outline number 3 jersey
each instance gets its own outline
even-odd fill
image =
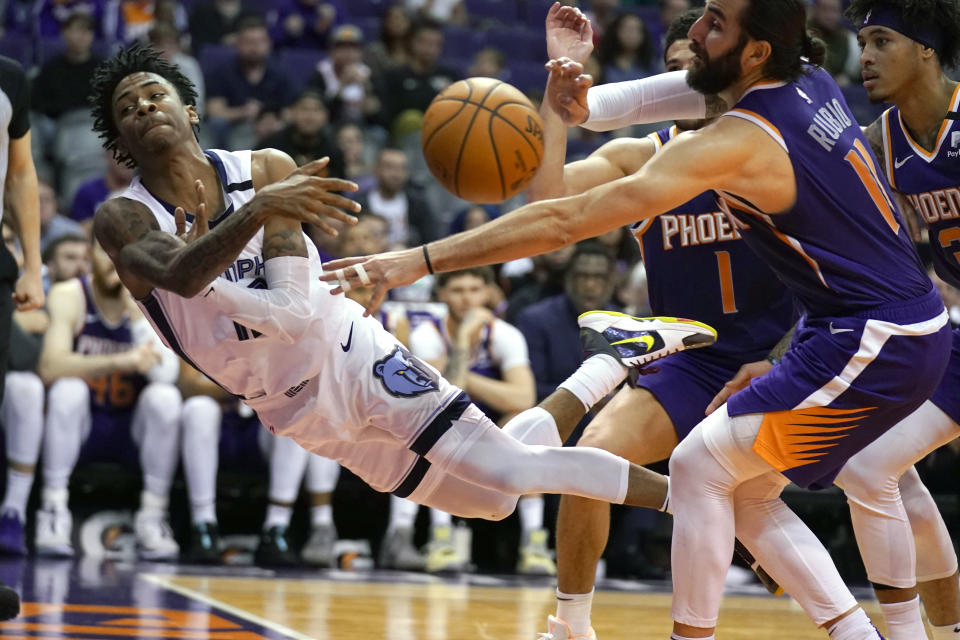
[[[652,314],[693,318],[717,328],[718,339],[715,345],[696,351],[693,356],[737,365],[763,359],[791,327],[795,319],[792,295],[747,245],[736,228],[718,206],[714,192],[706,192],[671,211],[635,224],[631,230],[638,243],[647,274],[650,306]],[[649,135],[658,150],[678,134],[677,126],[673,126]]]
[[[960,116],[960,84],[957,84],[948,109],[956,119],[946,118],[942,124],[933,151],[927,151],[913,140],[909,133],[898,108],[893,106],[882,114],[881,120],[885,159],[884,169],[893,189],[905,195],[929,229],[930,243],[936,272],[945,281],[956,287],[960,287]]]

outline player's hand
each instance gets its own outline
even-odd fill
[[[122,369],[128,371],[134,371],[142,374],[146,373],[161,361],[161,353],[155,349],[153,344],[147,342],[136,346],[121,355],[124,357]]]
[[[490,325],[493,321],[494,317],[492,312],[487,307],[478,307],[469,310],[465,315],[459,326],[457,339],[461,346],[467,349],[471,349],[480,341],[484,327]]]
[[[586,121],[589,116],[589,110],[587,102],[587,93],[593,82],[593,78],[588,74],[583,74],[583,65],[569,58],[551,59],[545,66],[549,73],[546,89],[545,99],[553,111],[558,114],[567,126],[576,126]]]
[[[563,6],[559,2],[555,2],[548,12],[546,19],[546,38],[548,58],[553,59],[567,57],[579,63],[585,63],[589,58],[593,50],[593,30],[589,19],[576,7]]]
[[[358,203],[334,192],[341,191],[358,191],[358,185],[351,181],[335,178],[321,177],[330,159],[325,157],[300,167],[283,180],[266,186],[257,191],[254,200],[270,214],[296,220],[314,225],[332,237],[338,236],[337,230],[326,222],[327,217],[352,225],[357,223],[357,218],[342,210],[358,213],[361,207]]]
[[[12,295],[16,310],[21,312],[37,309],[43,306],[45,299],[43,287],[42,277],[39,270],[33,271],[27,270],[16,280],[14,291]]]
[[[389,289],[410,284],[427,274],[422,247],[414,248],[374,255],[339,259],[324,264],[324,271],[319,280],[338,284],[330,293],[339,294],[360,286],[373,286],[373,292],[365,309],[365,315],[371,315],[380,305]]]
[[[709,415],[715,410],[724,404],[730,396],[748,386],[752,379],[766,375],[774,365],[768,360],[763,360],[746,364],[741,367],[733,378],[725,384],[723,388],[713,399],[707,407],[705,411],[705,415]]]
[[[186,230],[186,213],[183,207],[176,207],[174,212],[176,228],[176,236],[181,239],[188,245],[203,235],[209,230],[208,219],[205,200],[205,188],[202,181],[198,179],[194,184],[197,195],[197,203],[194,207],[194,219],[189,230]]]

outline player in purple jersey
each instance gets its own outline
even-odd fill
[[[635,388],[625,387],[588,425],[578,444],[606,449],[643,466],[669,457],[679,442],[702,420],[706,406],[731,375],[744,363],[766,357],[795,321],[792,295],[744,242],[717,205],[713,193],[706,192],[655,219],[646,219],[632,226],[648,275],[650,309],[657,314],[700,318],[718,330],[718,343],[692,353],[680,353],[657,364],[658,374],[639,377]],[[609,506],[596,501],[563,496],[557,522],[558,579],[556,616],[548,618],[549,639],[592,637],[590,612],[597,563],[605,545],[610,527]],[[682,121],[642,139],[617,138],[584,160],[564,166],[566,127],[546,100],[541,107],[547,163],[538,173],[527,194],[533,200],[570,195],[633,173],[680,133],[701,128],[706,121]],[[693,57],[687,32],[703,11],[697,8],[679,16],[667,29],[664,59],[667,71],[687,69]],[[590,25],[585,20],[583,37],[567,42],[565,28],[553,10],[547,16],[548,53],[552,59],[570,53],[582,61],[589,57]],[[561,426],[561,431],[573,430],[575,423]]]
[[[912,247],[887,184],[835,83],[825,71],[806,63],[822,62],[823,49],[806,34],[804,4],[796,0],[709,0],[705,15],[689,30],[696,58],[687,79],[692,88],[735,106],[727,115],[697,132],[680,135],[635,174],[571,197],[531,204],[478,229],[417,248],[372,258],[334,261],[324,279],[353,284],[360,279],[351,267],[359,263],[377,286],[376,302],[388,287],[407,283],[427,272],[503,261],[548,250],[672,208],[711,188],[745,239],[793,291],[805,313],[789,350],[779,364],[705,420],[676,448],[671,461],[671,504],[674,509],[674,633],[676,638],[713,638],[723,581],[733,546],[734,530],[788,592],[812,595],[805,609],[838,640],[877,637],[865,616],[849,596],[845,612],[834,605],[845,590],[824,548],[778,497],[790,479],[805,488],[829,486],[846,461],[915,410],[934,389],[945,369],[950,338],[945,309]],[[904,510],[894,481],[892,488],[850,496],[878,514]],[[888,460],[869,477],[875,483],[896,477],[915,460]],[[552,61],[550,68],[576,86],[583,68],[572,62]],[[812,572],[792,573],[783,563],[795,561],[800,547]]]

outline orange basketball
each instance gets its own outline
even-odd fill
[[[543,152],[542,122],[535,107],[518,89],[497,79],[476,77],[456,82],[436,96],[424,115],[421,139],[425,160],[431,172],[446,189],[467,201],[478,203],[497,203],[512,197],[524,189],[532,179],[540,165]]]

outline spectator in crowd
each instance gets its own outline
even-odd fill
[[[35,4],[34,0],[8,0],[3,9],[3,32],[23,36],[29,36],[33,34],[34,30],[34,12]]]
[[[55,284],[76,278],[80,278],[89,274],[91,266],[90,259],[90,242],[87,236],[68,234],[57,237],[47,245],[42,255],[44,265],[46,269],[45,280],[45,291]]]
[[[339,0],[281,0],[274,5],[275,23],[271,34],[277,48],[299,48],[322,49],[326,48],[330,34],[336,27],[344,21],[345,15],[344,7]]]
[[[569,262],[575,250],[572,245],[558,250],[532,257],[532,270],[526,272],[522,271],[510,282],[508,304],[505,320],[516,325],[519,314],[527,307],[546,298],[564,293],[565,289],[565,279]],[[506,268],[514,263],[507,263]]]
[[[413,118],[422,118],[422,114],[439,91],[460,78],[459,72],[442,66],[438,63],[443,47],[444,34],[440,24],[431,20],[419,20],[411,28],[408,43],[409,58],[405,64],[385,71],[379,83],[377,93],[383,103],[381,123],[389,131],[393,131],[393,126],[405,124],[397,122],[397,118],[405,112],[412,111]]]
[[[191,43],[193,50],[199,54],[206,45],[232,44],[241,19],[246,17],[259,15],[252,7],[242,0],[200,0],[194,7],[189,19],[189,24],[191,36]]]
[[[92,47],[96,25],[92,16],[88,13],[78,11],[69,15],[64,22],[61,34],[64,44],[63,51],[47,60],[42,66],[33,83],[32,102],[35,111],[53,120],[70,111],[81,109],[85,111],[89,108],[87,97],[95,67],[101,59],[93,54]]]
[[[146,39],[151,28],[157,23],[165,23],[177,30],[185,30],[188,26],[188,16],[182,4],[173,0],[120,0],[109,3],[103,26],[109,40],[116,39],[125,44]]]
[[[388,250],[389,246],[389,221],[382,216],[365,210],[358,217],[358,222],[354,225],[344,227],[339,236],[339,247],[337,253],[337,257],[344,257],[370,255]]]
[[[646,25],[639,16],[629,13],[623,13],[615,18],[600,40],[597,52],[598,59],[602,67],[602,82],[606,83],[633,80],[650,74],[654,69],[656,48],[651,40]]]
[[[468,77],[478,77],[501,78],[506,64],[506,58],[502,51],[494,47],[488,47],[483,48],[476,53],[470,66],[467,71]]]
[[[690,0],[658,0],[659,11],[658,14],[659,19],[648,24],[647,26],[650,37],[656,48],[656,55],[658,60],[662,58],[664,41],[667,28],[679,15],[690,9],[691,4]]]
[[[609,250],[595,241],[586,241],[578,244],[565,272],[563,293],[543,299],[526,307],[518,316],[516,324],[525,337],[530,353],[530,360],[536,382],[537,398],[541,400],[550,394],[579,367],[582,357],[579,347],[579,328],[576,318],[585,311],[599,309],[610,309],[609,304],[615,283],[615,261]]]
[[[330,39],[329,56],[321,61],[308,80],[308,85],[316,88],[330,107],[332,121],[337,124],[348,122],[362,123],[373,120],[380,108],[380,102],[374,90],[371,78],[371,70],[363,61],[363,51],[364,37],[362,31],[354,25],[346,24],[337,27]]]
[[[859,80],[861,71],[860,62],[860,51],[856,34],[845,25],[843,19],[843,0],[813,0],[808,9],[808,29],[825,42],[827,49],[826,59],[823,66],[833,77],[836,82],[842,86]]]
[[[381,30],[378,39],[368,44],[364,53],[364,59],[374,76],[378,77],[387,69],[405,64],[408,58],[408,50],[407,45],[411,22],[410,15],[402,4],[393,4],[386,9],[381,21]]]
[[[594,35],[594,44],[598,45],[613,23],[620,13],[620,0],[594,0],[590,3],[589,8],[585,13],[590,20]]]
[[[405,0],[404,6],[407,10],[415,12],[419,18],[432,20],[440,24],[449,24],[463,26],[468,25],[468,14],[463,0]]]
[[[192,82],[197,93],[197,104],[205,104],[206,94],[203,73],[199,63],[196,58],[184,52],[181,42],[181,31],[170,22],[156,21],[149,30],[148,35],[149,43],[162,54],[162,56],[178,66],[183,74]]]
[[[450,224],[447,235],[450,235],[475,228],[490,220],[497,218],[501,213],[498,205],[491,205],[471,204],[470,206],[457,212]]]
[[[390,245],[410,246],[432,240],[438,237],[438,225],[435,217],[422,193],[410,183],[409,163],[406,155],[398,149],[386,148],[380,152],[374,171],[376,185],[369,191],[358,195],[356,200],[361,203],[364,211],[375,213],[387,219],[390,225],[388,241]]]
[[[488,306],[494,273],[487,267],[437,274],[437,300],[447,305],[447,318],[433,322],[423,322],[410,332],[410,351],[444,373],[446,378],[467,392],[478,406],[492,419],[501,425],[520,412],[533,406],[535,401],[535,383],[527,353],[527,345],[520,331],[493,315]],[[543,527],[543,496],[522,496],[518,504],[522,533],[520,557],[517,568],[519,573],[553,575],[557,571],[547,548],[548,533]],[[427,559],[427,571],[461,569],[469,560],[460,556],[453,542],[451,515],[432,509],[432,541]]]
[[[373,153],[368,151],[364,129],[355,124],[345,124],[338,128],[336,136],[337,144],[344,157],[344,177],[357,183],[361,192],[368,191],[375,185],[376,180],[373,175],[373,169],[371,160]]]
[[[42,508],[37,514],[36,545],[37,554],[68,557],[74,554],[71,537],[72,517],[68,507],[68,481],[78,460],[106,459],[124,464],[140,459],[144,486],[134,524],[138,553],[143,559],[173,560],[180,551],[166,522],[168,494],[177,464],[182,397],[175,386],[179,367],[178,358],[162,346],[119,279],[108,255],[94,244],[91,276],[60,282],[51,288],[48,304],[50,323],[45,335],[39,370],[41,377],[49,384],[47,417],[44,429]]]
[[[243,19],[238,23],[234,45],[235,57],[206,79],[208,96],[206,114],[211,126],[216,128],[217,145],[226,148],[248,148],[254,145],[254,125],[262,111],[277,111],[288,106],[293,100],[293,87],[287,71],[274,63],[271,52],[272,46],[264,21],[260,17],[250,16]]]
[[[37,189],[41,231],[40,246],[42,252],[54,240],[60,236],[69,235],[86,236],[83,226],[73,220],[58,213],[57,195],[52,186],[44,181],[39,181]]]
[[[336,145],[329,123],[328,109],[320,94],[313,90],[308,89],[301,94],[288,110],[288,123],[279,131],[260,141],[255,148],[276,148],[289,154],[299,166],[325,156],[329,157],[330,161],[326,168],[325,175],[336,176],[344,176],[344,155]]]
[[[129,185],[134,173],[133,169],[117,162],[112,153],[108,152],[105,162],[106,170],[104,174],[93,178],[81,184],[75,193],[70,212],[70,218],[77,223],[86,224],[91,221],[96,210],[108,197],[123,190]]]
[[[77,13],[84,13],[91,17],[97,36],[109,38],[110,34],[104,33],[101,28],[109,4],[108,0],[41,0],[32,3],[31,13],[33,17],[31,26],[30,35],[41,38],[53,38],[61,35],[62,30],[73,14]]]

